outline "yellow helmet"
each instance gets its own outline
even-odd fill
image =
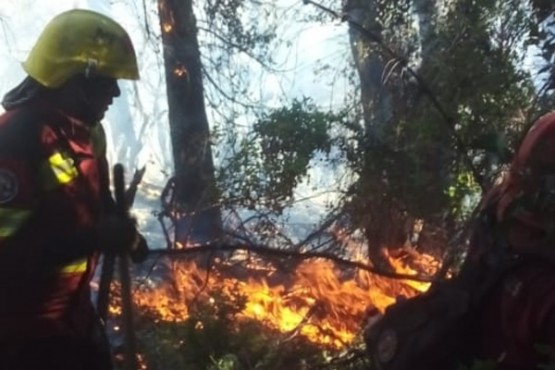
[[[53,18],[44,29],[23,65],[25,72],[40,83],[49,88],[57,88],[64,84],[68,79],[77,74],[93,72],[102,75],[118,79],[130,79],[135,80],[139,78],[136,55],[129,35],[118,23],[106,16],[92,11],[80,9],[74,9],[60,14]]]

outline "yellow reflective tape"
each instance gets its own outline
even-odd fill
[[[71,263],[60,268],[59,272],[65,274],[78,273],[86,272],[88,264],[88,260],[89,259],[85,258],[84,259],[78,260]]]
[[[30,216],[32,212],[26,209],[6,208],[0,208],[0,237],[4,238],[12,235],[18,231]]]
[[[50,166],[54,173],[57,179],[60,184],[66,184],[70,182],[78,176],[78,172],[73,160],[70,158],[63,157],[61,153],[57,152],[48,158]]]

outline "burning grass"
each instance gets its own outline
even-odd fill
[[[209,305],[216,304],[218,300],[212,295],[215,289],[228,300],[233,300],[240,295],[242,309],[236,312],[236,320],[251,319],[262,323],[268,328],[285,334],[295,332],[314,343],[325,347],[340,348],[353,342],[361,327],[370,306],[382,311],[399,296],[410,297],[427,288],[427,283],[408,282],[385,278],[363,271],[341,271],[330,261],[320,259],[303,261],[290,271],[285,272],[269,267],[254,269],[223,264],[217,265],[208,272],[200,268],[193,261],[173,262],[171,266],[173,281],[165,283],[153,289],[146,289],[134,294],[135,302],[141,311],[147,312],[158,322],[179,322],[188,319],[195,302],[204,302]],[[403,273],[409,272],[406,266]]]
[[[385,278],[362,270],[340,269],[331,261],[323,259],[311,259],[296,263],[288,268],[260,260],[213,264],[208,271],[191,260],[172,261],[165,264],[169,278],[153,286],[140,285],[134,292],[139,338],[149,369],[225,369],[225,363],[234,364],[229,369],[251,369],[316,368],[300,366],[304,362],[324,364],[326,353],[336,353],[357,345],[369,310],[376,309],[382,312],[400,296],[411,297],[427,289],[429,284]],[[389,258],[397,271],[405,274],[416,273],[399,259]],[[117,317],[121,313],[115,301],[110,312]]]

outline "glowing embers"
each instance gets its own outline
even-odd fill
[[[173,29],[173,25],[171,23],[167,22],[163,22],[162,25],[162,30],[166,33],[168,33],[172,31]]]
[[[173,73],[176,76],[181,78],[182,77],[186,76],[187,74],[188,73],[186,68],[183,65],[179,65],[174,68]]]

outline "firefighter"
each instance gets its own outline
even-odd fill
[[[110,348],[90,298],[90,283],[100,253],[104,251],[123,253],[135,251],[141,238],[132,219],[115,215],[113,202],[109,188],[109,168],[105,154],[106,146],[100,121],[113,100],[120,95],[117,79],[137,80],[139,76],[134,48],[127,32],[117,23],[104,15],[87,10],[75,9],[57,15],[48,23],[22,66],[27,75],[22,83],[6,94],[2,103],[5,111],[0,120],[0,370],[104,370],[112,368]]]
[[[469,261],[486,260],[484,246],[498,248],[521,261],[500,282],[484,303],[477,325],[476,342],[478,346],[476,357],[493,361],[498,369],[533,369],[555,360],[555,111],[538,119],[525,136],[514,158],[510,169],[501,182],[492,189],[485,199],[482,214],[490,220],[478,223],[469,254]]]

